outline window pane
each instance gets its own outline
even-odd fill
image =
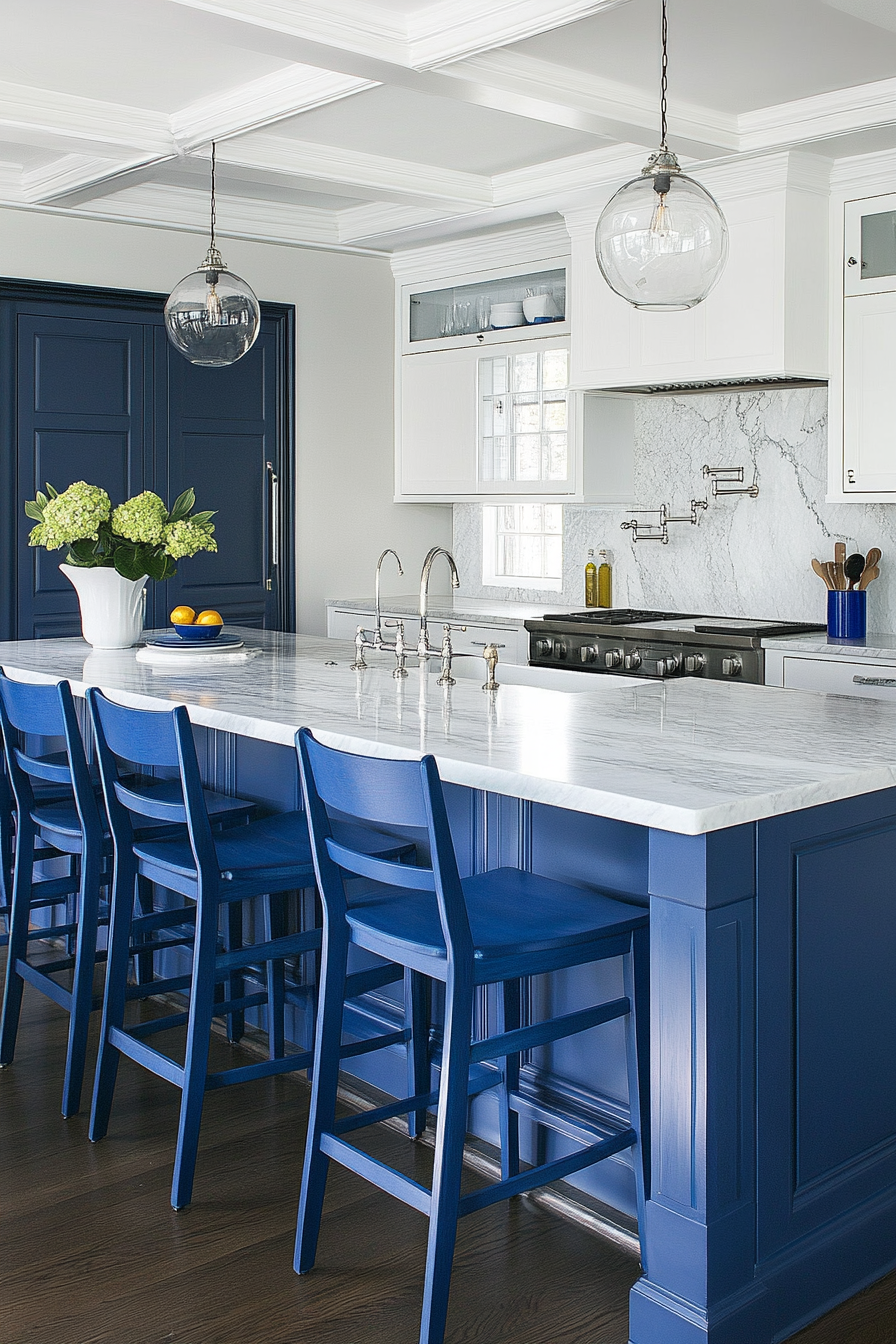
[[[498,480],[509,480],[509,467],[508,444],[507,439],[502,436],[493,439],[492,462],[493,473],[491,479]]]
[[[543,428],[547,431],[565,431],[567,427],[567,403],[565,397],[561,400],[545,400],[543,407]]]
[[[514,475],[516,480],[539,480],[540,468],[540,435],[531,435],[519,435],[514,439],[515,455],[515,468]]]
[[[536,352],[529,352],[512,356],[513,370],[513,392],[535,392],[538,388],[538,356]]]
[[[566,434],[547,434],[543,436],[544,446],[544,472],[547,480],[565,480],[568,473],[567,438]]]
[[[527,577],[541,577],[543,560],[542,546],[543,546],[541,537],[531,536],[522,536],[519,540],[519,568],[517,572]]]
[[[513,404],[513,432],[518,434],[536,431],[540,428],[540,407],[536,396],[515,396]]]
[[[544,518],[544,526],[546,533],[554,532],[558,533],[562,532],[562,505],[556,504],[547,504],[543,506]]]
[[[558,536],[547,536],[544,540],[544,565],[543,576],[549,578],[562,578],[562,539]]]
[[[543,356],[543,369],[542,386],[546,389],[556,389],[568,387],[568,351],[564,349],[558,349],[545,352]]]
[[[508,391],[507,374],[507,361],[506,357],[502,357],[487,361],[492,367],[492,389],[496,394]]]
[[[507,421],[506,410],[507,402],[505,396],[500,396],[495,398],[492,404],[492,415],[491,428],[493,433],[498,434],[506,433],[507,427]]]

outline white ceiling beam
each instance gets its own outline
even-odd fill
[[[378,236],[393,235],[397,231],[404,231],[439,222],[446,218],[446,211],[397,203],[371,202],[339,211],[337,215],[337,224],[340,241],[347,244],[363,240],[375,240]],[[449,214],[448,219],[457,217]]]
[[[285,119],[377,86],[377,82],[301,64],[293,65],[251,82],[198,101],[171,116],[171,130],[179,147],[187,152],[213,140],[220,141],[265,127]]]
[[[69,142],[73,152],[118,158],[123,150],[139,150],[146,157],[168,157],[176,150],[167,115],[137,108],[29,86],[0,82],[0,136],[24,144],[58,150]]]
[[[170,0],[188,8],[400,66],[422,69],[518,41],[612,8],[628,0],[502,0],[489,4],[487,0],[440,0],[406,16],[366,0]]]
[[[304,181],[317,190],[431,207],[437,205],[451,213],[492,204],[491,179],[485,176],[384,157],[327,145],[262,134],[224,142],[219,152],[219,161],[225,164],[261,170]]]
[[[512,52],[496,51],[446,67],[441,74],[512,94],[532,102],[553,106],[582,120],[565,117],[566,124],[577,124],[617,141],[631,142],[655,148],[659,142],[659,93],[591,75],[586,72]],[[682,154],[702,156],[737,150],[739,143],[737,117],[707,107],[671,100],[669,106],[669,135]]]
[[[63,155],[49,163],[22,173],[22,199],[35,203],[72,203],[119,189],[125,179],[130,179],[137,171],[152,167],[175,156],[138,155],[124,161],[76,153]]]
[[[738,119],[741,152],[752,152],[829,140],[862,131],[896,124],[896,79],[891,78],[755,110],[741,115]]]

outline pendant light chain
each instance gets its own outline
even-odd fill
[[[211,146],[211,246],[215,247],[215,141],[212,139]],[[664,12],[665,10],[665,0],[664,1]]]
[[[660,147],[663,151],[667,149],[667,97],[668,75],[668,59],[667,42],[668,38],[667,23],[666,0],[662,0],[662,19],[661,32],[662,54],[661,93],[661,142]]]

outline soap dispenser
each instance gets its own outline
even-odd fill
[[[613,604],[612,593],[612,570],[610,553],[605,548],[599,551],[600,562],[597,573],[597,605],[601,608],[611,608]]]
[[[598,572],[594,560],[594,549],[588,549],[588,561],[585,566],[585,608],[594,608],[598,606]]]

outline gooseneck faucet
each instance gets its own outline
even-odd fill
[[[451,570],[451,585],[455,590],[461,586],[454,558],[448,550],[439,546],[434,546],[427,554],[424,560],[421,572],[420,597],[419,613],[420,617],[420,629],[417,647],[418,657],[424,658],[441,652],[429,646],[427,626],[428,584],[433,563],[439,555],[444,555]]]
[[[380,584],[382,563],[390,553],[395,557],[399,576],[403,576],[404,572],[400,559],[396,551],[391,548],[387,548],[380,555],[376,565],[375,582],[375,618],[374,647],[378,649],[382,647],[382,626],[380,596]]]

